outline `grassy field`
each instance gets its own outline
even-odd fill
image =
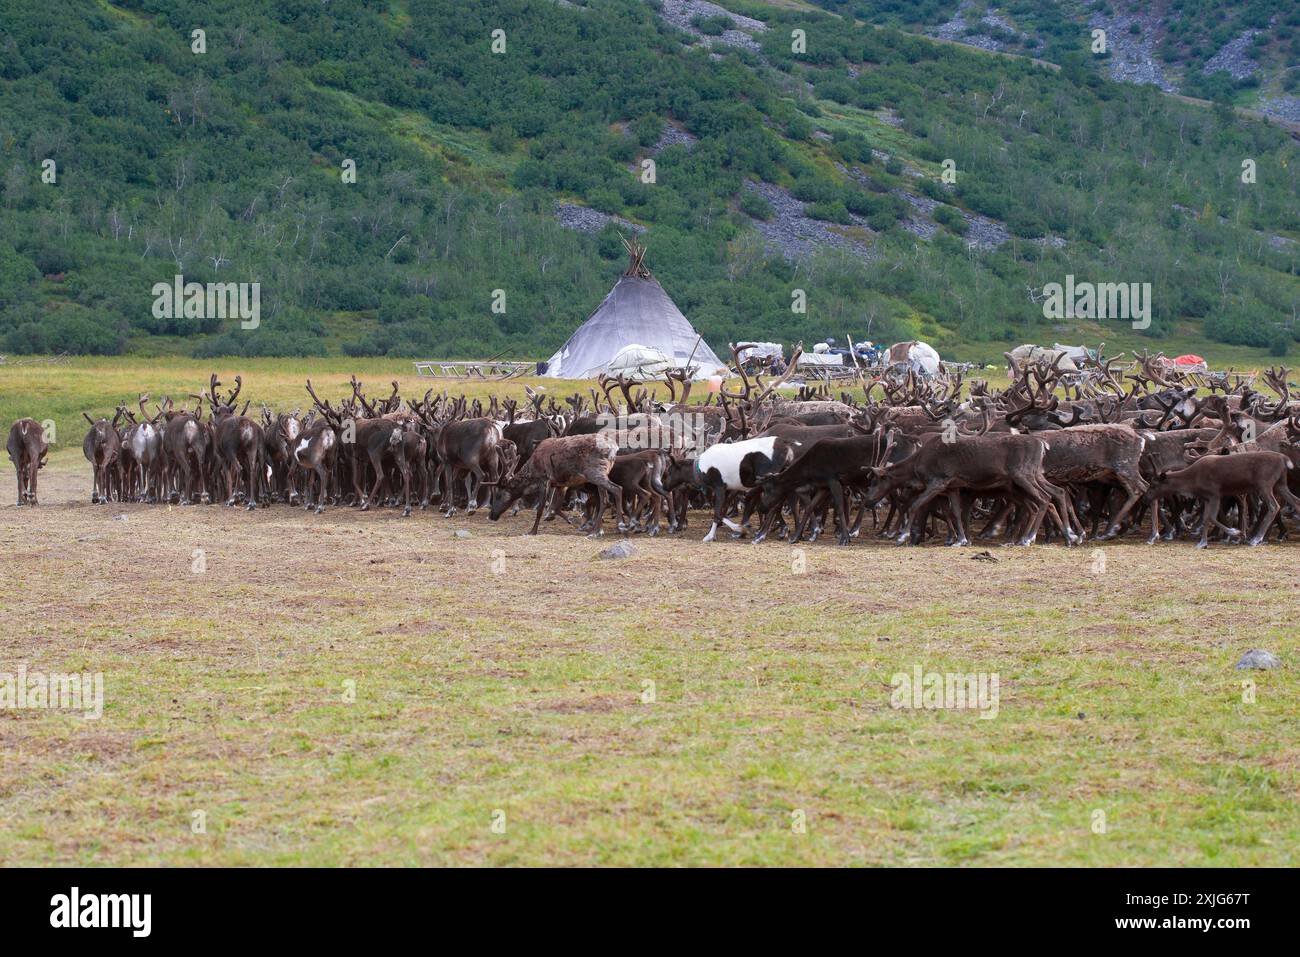
[[[251,513],[218,507],[92,506],[76,427],[41,479],[41,508],[0,507],[0,672],[103,672],[105,703],[100,721],[57,710],[0,710],[7,773],[0,780],[0,862],[8,864],[488,864],[1293,865],[1300,862],[1300,697],[1293,626],[1300,603],[1286,584],[1297,546],[1191,548],[1184,544],[989,549],[902,549],[870,539],[849,546],[701,541],[702,515],[681,536],[635,540],[636,554],[622,561],[596,561],[599,548],[560,520],[525,538],[526,515],[510,520],[333,509],[318,517],[282,506]],[[139,390],[194,389],[207,366],[168,362],[121,369],[107,361],[63,368],[0,370],[0,413],[74,418],[82,401],[100,410]],[[997,675],[998,713],[890,707],[895,674],[922,672]],[[378,388],[405,363],[241,363],[252,398],[296,403],[305,375],[339,393],[350,371]],[[1237,672],[1232,665],[1250,647],[1282,657],[1282,670]]]

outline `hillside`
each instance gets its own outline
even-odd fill
[[[891,25],[929,36],[990,51],[1030,56],[1059,64],[1079,55],[1079,37],[1097,28],[1106,31],[1108,48],[1093,58],[1104,75],[1117,81],[1154,85],[1162,90],[1251,108],[1276,119],[1300,123],[1300,8],[1268,0],[1239,0],[1229,3],[1206,0],[1014,0],[1003,3],[973,0],[809,0],[823,9],[867,22]]]
[[[1151,282],[1153,311],[1148,344],[1221,342],[1282,355],[1300,335],[1300,220],[1296,143],[1282,129],[1109,79],[1086,54],[1086,30],[1027,51],[1057,57],[1061,70],[915,35],[952,19],[955,2],[831,2],[728,0],[543,0],[364,2],[80,2],[56,7],[6,9],[0,27],[0,352],[545,356],[601,299],[621,267],[620,227],[641,230],[651,268],[715,350],[738,338],[925,337],[947,354],[984,359],[1021,340],[1139,341],[1127,322],[1048,322],[1039,303],[1043,287],[1070,274],[1097,282]],[[262,325],[249,332],[230,319],[154,317],[152,288],[180,273],[190,282],[259,282]],[[1252,3],[1229,4],[1229,17],[1181,4],[1187,22],[1253,23]],[[1005,5],[1027,24],[1048,24],[1048,2]],[[1279,39],[1265,61],[1295,62]],[[794,289],[807,292],[807,314],[791,312]],[[1242,160],[1254,160],[1257,181],[1242,183]],[[204,31],[205,51],[192,50],[194,28]]]

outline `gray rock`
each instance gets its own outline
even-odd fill
[[[598,557],[603,560],[614,560],[627,558],[634,554],[635,548],[631,542],[626,540],[620,540],[611,546],[601,551]]]
[[[1300,96],[1281,95],[1262,98],[1260,102],[1260,111],[1269,116],[1293,122],[1300,122]]]
[[[1166,74],[1156,55],[1157,36],[1163,31],[1159,14],[1141,12],[1125,13],[1117,12],[1110,16],[1095,11],[1087,21],[1090,28],[1105,29],[1110,56],[1104,65],[1108,75],[1114,81],[1154,85],[1166,93],[1178,92],[1177,86]],[[1140,32],[1135,35],[1128,32],[1131,24],[1139,23]]]
[[[114,516],[114,521],[124,522],[128,520],[128,516],[124,513]]]
[[[556,201],[555,206],[555,213],[561,227],[589,234],[599,233],[610,221],[637,234],[646,232],[646,227],[631,222],[621,217],[608,214],[584,206]]]
[[[1258,669],[1269,670],[1281,667],[1281,661],[1275,656],[1269,652],[1257,649],[1253,649],[1246,652],[1235,666],[1236,670]]]
[[[1238,81],[1248,78],[1257,71],[1258,66],[1251,58],[1253,39],[1263,31],[1255,30],[1247,30],[1227,43],[1203,65],[1202,74],[1209,75],[1221,71],[1228,73],[1232,79]]]
[[[696,38],[696,42],[742,47],[756,53],[762,48],[750,34],[764,32],[769,28],[761,21],[740,15],[705,0],[663,0],[658,11],[662,19]],[[691,20],[696,16],[706,18],[727,16],[735,26],[716,37],[707,36],[692,24]]]
[[[771,221],[754,220],[753,225],[763,237],[767,248],[790,260],[800,260],[810,257],[820,247],[835,247],[866,261],[876,255],[869,245],[845,235],[833,224],[806,216],[807,204],[793,197],[787,190],[770,183],[745,180],[744,189],[761,195],[772,207],[775,214]],[[854,226],[866,233],[872,233],[864,217],[852,216]]]
[[[673,145],[681,145],[689,152],[698,139],[683,128],[666,122],[659,138],[650,150],[651,155],[657,155],[665,149]]]
[[[461,539],[467,539],[472,537],[472,533],[467,530],[461,529],[454,532],[454,537]]]

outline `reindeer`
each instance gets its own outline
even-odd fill
[[[262,411],[262,429],[264,438],[263,457],[268,466],[269,475],[270,497],[278,497],[291,505],[297,505],[300,498],[296,486],[297,469],[294,451],[303,428],[299,412],[273,414],[265,406]]]
[[[869,504],[878,502],[892,492],[913,485],[921,489],[911,503],[898,542],[902,544],[917,540],[919,531],[915,522],[927,514],[929,504],[940,495],[947,497],[957,545],[969,544],[962,517],[960,490],[996,491],[1026,499],[1031,509],[1017,542],[1021,545],[1031,545],[1043,520],[1055,507],[1052,500],[1057,490],[1049,486],[1043,474],[1043,462],[1049,443],[1035,436],[1010,434],[988,434],[945,441],[942,435],[924,435],[915,451],[902,461],[871,469],[873,477],[866,495]],[[1066,528],[1064,520],[1058,514],[1058,524]]]
[[[623,491],[609,477],[618,453],[617,442],[606,433],[593,435],[565,436],[546,439],[538,445],[532,456],[513,476],[497,487],[492,496],[489,517],[492,522],[498,520],[514,501],[540,486],[541,494],[531,535],[537,534],[543,512],[553,490],[560,490],[592,485],[597,489],[599,505],[591,524],[593,530],[588,537],[597,537],[603,534],[602,522],[609,495],[614,497],[618,531],[627,531],[623,518]]]
[[[330,479],[335,471],[341,439],[355,426],[352,422],[345,426],[342,413],[318,398],[309,379],[306,388],[320,414],[320,419],[307,421],[298,436],[293,451],[295,463],[304,473],[304,509],[314,509],[315,514],[321,514],[330,495]]]
[[[1151,534],[1147,541],[1150,545],[1159,539],[1159,500],[1170,495],[1186,495],[1204,501],[1201,523],[1201,535],[1196,548],[1207,548],[1211,524],[1233,539],[1243,535],[1246,516],[1239,508],[1239,520],[1243,526],[1242,530],[1230,527],[1218,520],[1222,498],[1257,496],[1265,504],[1265,511],[1246,543],[1252,546],[1260,544],[1280,510],[1278,498],[1282,498],[1293,508],[1300,508],[1300,501],[1287,488],[1287,473],[1294,467],[1289,457],[1278,452],[1256,451],[1225,455],[1204,455],[1186,468],[1169,472],[1149,488],[1142,501],[1151,505]]]
[[[765,538],[773,521],[780,516],[782,503],[802,487],[824,488],[830,495],[839,527],[837,544],[848,545],[850,541],[850,523],[844,495],[845,487],[863,484],[870,476],[870,470],[881,463],[884,444],[880,433],[847,437],[831,437],[814,440],[803,453],[782,470],[766,477],[761,483],[758,509],[766,514],[759,533],[754,540],[756,544]],[[795,542],[801,537],[803,520],[794,535]],[[810,503],[807,513],[813,512],[814,503]]]
[[[166,399],[163,414],[166,423],[163,428],[162,445],[164,456],[163,476],[168,498],[174,498],[182,505],[192,504],[196,479],[201,489],[201,502],[206,505],[211,501],[207,469],[213,441],[211,427],[199,418],[202,407],[201,401],[193,413],[184,410],[175,411],[170,399]]]
[[[495,447],[504,440],[504,431],[501,423],[489,418],[478,417],[446,423],[437,433],[436,444],[441,476],[445,478],[445,490],[441,507],[448,518],[456,513],[454,498],[454,483],[458,475],[463,474],[466,494],[466,515],[473,514],[479,504],[478,499],[481,486],[497,482],[501,476],[492,469]]]
[[[18,419],[12,426],[8,434],[7,448],[8,454],[16,469],[17,487],[17,504],[20,508],[23,504],[38,505],[37,492],[38,472],[44,465],[48,450],[41,424],[30,418]]]
[[[91,427],[83,442],[83,453],[92,466],[92,504],[105,503],[110,501],[120,458],[121,442],[116,426],[121,414],[120,410],[111,422],[104,418],[93,420],[86,412],[81,413]]]
[[[713,502],[713,522],[702,542],[713,542],[720,524],[725,524],[739,537],[753,504],[748,502],[739,525],[726,518],[729,503],[739,494],[752,492],[765,477],[782,469],[794,458],[794,450],[790,442],[777,435],[737,442],[715,444],[698,456],[694,461],[695,484],[711,495]]]
[[[161,409],[152,417],[145,411],[144,404],[149,398],[148,394],[141,394],[138,399],[141,420],[135,420],[131,412],[126,412],[132,423],[126,430],[122,440],[123,458],[127,460],[134,473],[129,483],[137,501],[155,502],[161,497],[163,456],[162,437],[158,424],[163,414]]]
[[[209,388],[194,398],[207,401],[211,410],[213,444],[217,474],[227,493],[226,507],[236,504],[239,473],[243,472],[246,477],[245,501],[247,510],[255,510],[258,492],[264,478],[262,474],[264,434],[260,426],[244,414],[235,412],[235,403],[242,388],[242,377],[235,376],[235,387],[223,401],[220,396],[218,376],[214,372],[210,377]],[[247,401],[243,411],[247,412]]]

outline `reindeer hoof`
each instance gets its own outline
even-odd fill
[[[253,511],[257,509],[257,506],[255,502],[250,501],[246,506],[246,510]]]
[[[323,513],[325,509],[323,505],[317,505],[314,510],[314,513],[318,515]]]
[[[402,517],[409,517],[412,513],[412,509],[409,505],[404,508],[403,514],[402,512]]]

